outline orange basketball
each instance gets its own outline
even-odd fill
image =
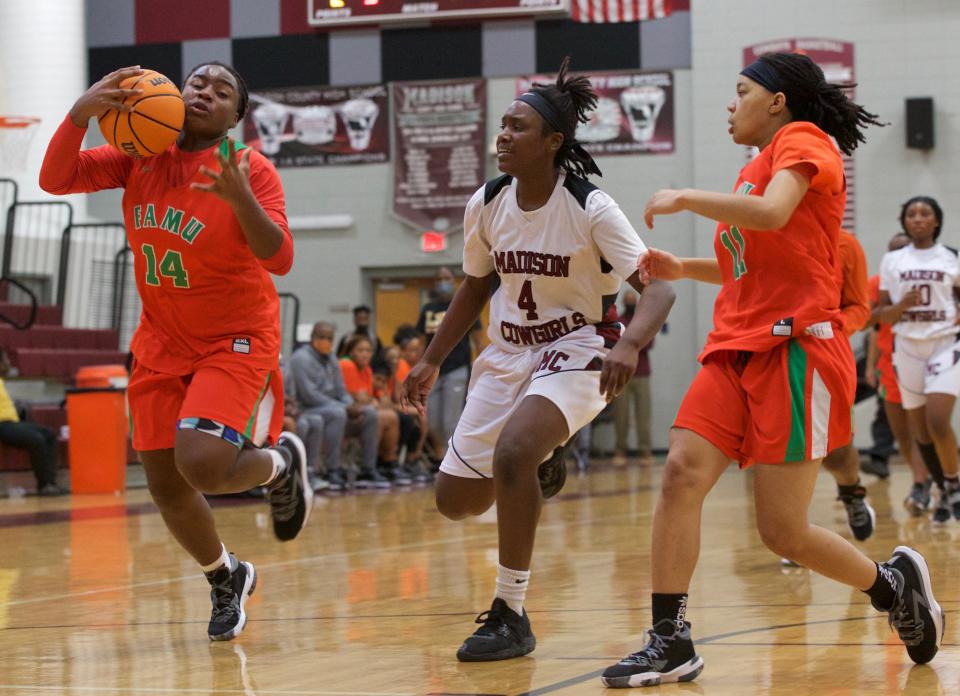
[[[120,83],[120,87],[126,89],[141,89],[143,94],[128,96],[123,102],[133,107],[133,112],[120,112],[114,109],[107,110],[97,118],[101,132],[108,142],[123,153],[136,158],[146,158],[161,153],[174,143],[183,126],[185,109],[181,94],[176,85],[165,76],[155,71],[146,70],[143,74],[125,79]]]

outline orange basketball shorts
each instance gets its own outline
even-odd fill
[[[276,441],[282,429],[284,400],[282,375],[278,369],[270,370],[254,367],[239,361],[220,358],[200,365],[192,374],[180,376],[156,372],[134,360],[127,393],[134,450],[143,451],[174,448],[178,424],[181,419],[204,419],[211,420],[233,430],[245,439],[258,446]]]
[[[674,427],[695,431],[744,467],[756,463],[768,464],[811,460],[824,457],[828,452],[851,441],[851,413],[856,383],[855,363],[846,336],[836,334],[828,339],[804,335],[787,340],[768,352],[718,351],[708,355],[682,402]]]

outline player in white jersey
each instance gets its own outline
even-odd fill
[[[951,426],[953,408],[960,390],[960,342],[958,336],[957,288],[960,284],[960,260],[955,251],[937,242],[941,231],[943,216],[937,201],[924,195],[907,200],[901,211],[901,224],[911,239],[911,244],[885,255],[880,268],[880,292],[878,318],[883,322],[893,324],[894,342],[893,362],[904,408],[924,461],[940,490],[940,497],[931,517],[935,523],[945,523],[952,516],[960,521],[960,482],[957,477],[958,463],[957,440]]]
[[[492,342],[475,361],[466,404],[435,482],[438,511],[452,520],[481,514],[497,503],[499,558],[495,597],[490,609],[478,618],[481,627],[461,645],[456,657],[463,661],[492,661],[521,656],[534,650],[535,640],[524,606],[534,540],[543,498],[557,492],[565,477],[561,446],[602,410],[634,375],[639,347],[647,344],[661,328],[675,297],[666,283],[657,281],[644,288],[637,275],[637,258],[646,247],[614,201],[583,178],[600,172],[591,157],[574,139],[576,126],[597,103],[588,78],[568,76],[566,58],[554,84],[536,85],[506,108],[497,140],[498,166],[505,175],[489,182],[470,199],[465,212],[464,280],[427,351],[405,381],[405,398],[422,409],[444,357],[475,322],[492,291],[489,336]],[[634,317],[621,336],[620,324],[603,324],[604,309],[615,300],[624,278],[641,294]]]

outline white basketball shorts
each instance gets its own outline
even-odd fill
[[[451,439],[439,470],[451,475],[469,478],[491,478],[494,450],[501,431],[524,397],[537,394],[552,401],[565,416],[570,437],[596,417],[607,403],[599,391],[602,361],[608,351],[604,338],[593,325],[588,325],[542,347],[519,353],[509,352],[490,344],[479,356],[473,366],[465,407]]]
[[[955,396],[960,395],[960,343],[954,335],[936,339],[918,340],[896,336],[894,351],[892,359],[901,393],[903,408],[907,411],[925,406],[927,394],[942,393]]]

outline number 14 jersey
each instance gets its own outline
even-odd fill
[[[507,175],[492,180],[474,194],[465,210],[464,272],[479,278],[497,272],[500,282],[491,299],[489,338],[494,344],[510,352],[521,352],[541,347],[585,325],[601,323],[608,307],[615,303],[622,282],[636,271],[638,257],[646,248],[637,233],[613,199],[586,180],[567,172],[561,172],[548,202],[538,210],[523,211],[517,203],[515,179]]]

